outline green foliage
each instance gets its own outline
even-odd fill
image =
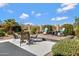
[[[48,31],[49,32],[53,31],[52,30],[52,25],[47,25]]]
[[[75,33],[78,38],[79,36],[79,26],[76,26],[75,29]]]
[[[65,29],[63,33],[65,34],[63,35],[73,35],[74,34],[74,30],[73,25],[69,24],[64,24],[63,26]]]
[[[16,25],[20,25],[14,20],[16,19],[6,19],[8,20],[4,20],[3,26],[5,29],[5,30],[8,34],[12,34],[12,27]]]
[[[77,27],[75,26],[79,26],[79,17],[76,17],[75,20],[74,26]]]
[[[9,27],[17,25],[20,25],[14,20],[16,19],[6,19],[8,20],[4,20],[4,22],[5,26]]]
[[[74,29],[75,27],[75,33],[78,38],[79,36],[79,17],[75,18]]]
[[[5,36],[5,31],[2,29],[0,29],[0,37]]]
[[[69,40],[71,39],[64,39],[66,40],[62,40],[56,43],[52,48],[52,54],[55,56],[79,56],[79,39],[75,39]]]
[[[51,25],[43,25],[42,28],[43,26],[43,30],[47,27],[48,28],[48,32],[52,32],[54,30],[51,28],[55,27]]]
[[[21,26],[13,26],[12,29],[12,31],[17,32],[21,32],[22,28],[21,30]]]

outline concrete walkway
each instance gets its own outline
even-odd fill
[[[0,43],[0,56],[35,56],[35,55],[19,47],[9,42],[2,42],[4,43]]]
[[[26,45],[25,43],[20,46],[20,45],[19,41],[20,43],[19,39],[15,39],[17,40],[11,40],[10,42],[21,48],[34,54],[38,56],[43,56],[50,52],[52,47],[56,42],[47,41],[37,42],[36,42],[32,45]]]
[[[10,42],[15,45],[19,47],[20,48],[21,48],[35,55],[39,56],[43,56],[50,52],[52,47],[56,42],[50,41],[48,41],[36,42],[32,45],[26,45],[25,43],[20,46],[20,39],[7,39],[5,40],[1,40],[0,43],[9,42]],[[4,48],[4,47],[3,46],[3,48]],[[15,49],[14,50],[15,52]],[[5,51],[6,51],[6,50],[5,49]]]

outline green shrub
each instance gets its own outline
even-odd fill
[[[52,32],[54,27],[54,25],[43,25],[42,27],[44,31],[47,26],[48,29],[48,33]]]
[[[75,31],[76,36],[79,37],[79,26],[76,26]]]
[[[72,40],[68,39],[64,39],[66,40],[62,40],[56,43],[52,48],[52,54],[55,56],[79,56],[79,39],[70,39]]]
[[[17,25],[12,27],[12,31],[17,32],[21,32],[22,28],[21,30],[21,26]]]
[[[63,26],[65,29],[63,33],[65,36],[68,35],[73,35],[74,33],[74,29],[72,24],[64,24]]]
[[[1,29],[0,30],[0,37],[5,36],[5,31]]]

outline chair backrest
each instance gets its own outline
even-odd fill
[[[18,34],[13,32],[13,35],[15,39],[18,39],[19,38]]]
[[[38,36],[38,33],[37,33],[35,38],[39,37]]]
[[[28,40],[30,39],[30,35],[29,32],[22,31],[21,34],[21,41]]]

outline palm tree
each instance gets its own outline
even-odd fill
[[[4,26],[5,30],[10,32],[11,34],[12,30],[12,26],[19,25],[15,20],[16,19],[6,19],[8,20],[4,20]]]

